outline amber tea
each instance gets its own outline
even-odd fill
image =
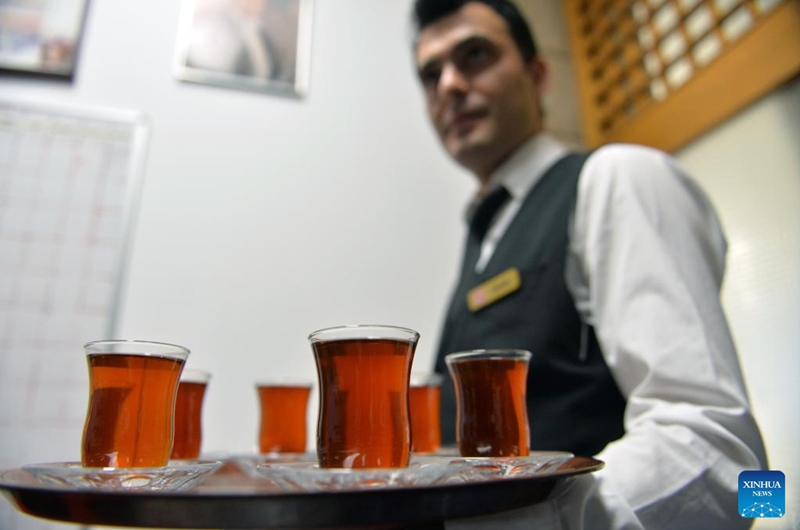
[[[172,459],[197,459],[201,453],[202,439],[202,408],[207,386],[210,376],[207,372],[196,370],[184,370],[183,374],[179,383],[175,407],[174,439],[171,456]]]
[[[140,341],[100,341],[85,345],[89,370],[90,395],[82,442],[82,465],[86,467],[157,467],[167,465],[172,448],[174,411],[179,378],[189,350],[178,346]]]
[[[456,430],[456,440],[461,456],[487,457],[524,456],[529,455],[529,430],[526,407],[526,382],[530,353],[522,350],[480,350],[473,352],[450,354],[445,358],[455,386],[457,407]]]
[[[319,331],[310,336],[318,371],[320,394],[320,410],[317,433],[317,451],[320,468],[373,468],[404,467],[408,465],[410,449],[409,396],[409,378],[414,352],[419,335],[412,330],[380,326],[352,326]]]
[[[260,453],[298,453],[305,452],[307,443],[307,415],[308,401],[311,389],[311,384],[296,384],[272,382],[270,383],[259,383],[257,387],[260,409],[260,421],[258,445]]]
[[[410,383],[409,398],[412,446],[411,451],[417,453],[433,453],[439,450],[441,446],[440,408],[441,394],[441,377],[437,374],[420,375],[412,374]]]

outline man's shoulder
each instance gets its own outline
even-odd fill
[[[667,153],[651,147],[634,144],[616,143],[602,146],[592,151],[583,166],[579,179],[579,195],[596,199],[604,197],[606,201],[616,202],[632,200],[641,203],[646,203],[653,207],[676,194],[680,194],[695,187],[674,158]]]
[[[644,145],[628,143],[610,143],[597,148],[590,152],[588,158],[587,162],[604,166],[618,167],[632,165],[637,165],[662,164],[671,159],[671,156],[663,151]]]
[[[682,178],[683,174],[674,158],[670,155],[660,150],[643,145],[624,143],[615,143],[602,146],[590,152],[583,166],[581,178],[587,184],[639,187],[643,185],[651,186],[664,179],[672,180],[676,177]]]

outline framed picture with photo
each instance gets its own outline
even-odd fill
[[[175,65],[176,77],[184,81],[300,97],[307,93],[310,66],[311,30],[313,0],[183,0],[182,11]]]
[[[61,0],[57,1],[35,0],[0,0],[0,74],[34,76],[73,80],[87,9],[88,0]]]

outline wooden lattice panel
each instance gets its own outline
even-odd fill
[[[588,145],[594,146],[613,141],[631,141],[655,146],[670,151],[676,150],[772,88],[800,71],[800,3],[796,0],[565,0],[567,15],[583,106],[584,132]]]

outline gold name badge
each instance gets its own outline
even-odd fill
[[[468,307],[472,312],[476,312],[490,305],[520,289],[521,285],[521,278],[519,269],[512,267],[470,290],[467,296],[467,303]]]

